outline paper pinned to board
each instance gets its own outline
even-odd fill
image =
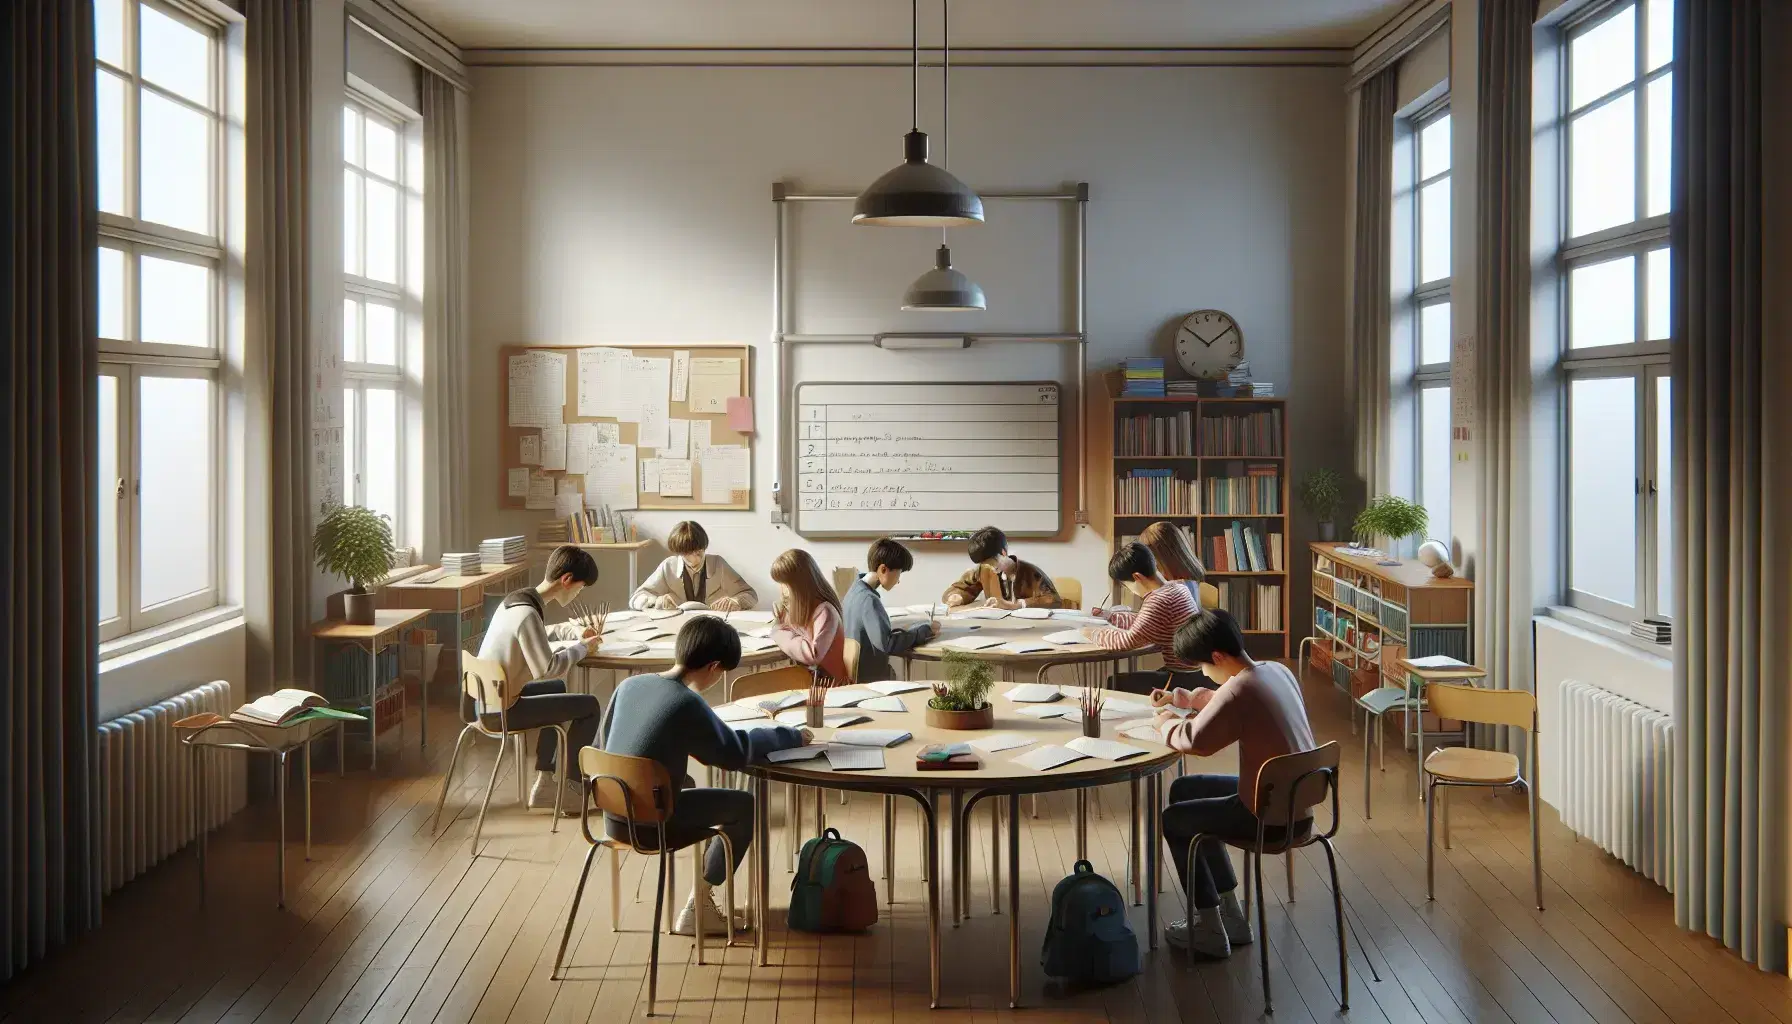
[[[541,433],[541,467],[547,471],[567,471],[568,429],[565,425],[543,427]]]
[[[691,419],[690,424],[689,438],[690,452],[689,457],[693,459],[699,458],[701,452],[711,446],[713,438],[713,426],[712,421],[705,419]]]
[[[671,359],[629,356],[622,362],[623,391],[619,413],[614,418],[623,422],[641,422],[644,410],[656,406],[665,418],[669,418],[669,403]]]
[[[656,494],[660,492],[660,459],[649,458],[640,460],[641,476],[640,490],[643,492]]]
[[[728,504],[734,502],[734,492],[746,490],[749,463],[749,450],[742,446],[712,446],[703,450],[701,459],[702,501],[711,504]]]
[[[539,471],[528,471],[528,477],[525,500],[525,508],[532,510],[549,510],[555,508],[556,497],[555,478]]]
[[[562,424],[565,387],[565,354],[531,351],[511,356],[508,361],[508,425],[512,427],[544,427]]]
[[[657,460],[659,467],[659,493],[664,497],[692,497],[692,463],[687,459],[662,459]]]
[[[695,358],[691,360],[687,402],[691,412],[723,414],[727,412],[726,399],[740,396],[741,361],[737,359],[709,358]]]
[[[570,474],[581,475],[587,472],[589,448],[595,443],[595,424],[587,423],[572,423],[567,425],[565,471]]]
[[[510,468],[507,473],[507,497],[527,497],[529,490],[530,470],[526,468]]]
[[[687,419],[673,418],[668,421],[668,444],[658,448],[658,455],[662,458],[689,459],[689,452],[691,421]]]
[[[620,428],[618,423],[599,423],[590,425],[594,428],[595,435],[592,444],[620,444]]]
[[[650,449],[658,449],[669,445],[669,422],[665,402],[656,404],[644,402],[637,430],[637,447]]]
[[[673,353],[672,365],[671,396],[672,401],[683,401],[687,400],[691,355],[689,351],[680,350]]]
[[[749,397],[735,396],[727,399],[725,403],[728,423],[731,429],[744,435],[753,433],[755,424],[753,400]]]
[[[620,412],[623,392],[622,361],[630,357],[626,351],[612,348],[593,347],[578,349],[576,364],[577,384],[576,410],[579,416],[616,418]]]
[[[586,484],[588,493],[595,495],[598,502],[608,506],[613,510],[628,511],[638,508],[638,495],[637,448],[631,445],[600,445],[592,446]]]
[[[564,518],[581,514],[584,508],[584,497],[582,493],[576,490],[558,492],[555,497],[555,512],[557,516]]]
[[[524,466],[538,466],[541,462],[541,438],[539,434],[529,434],[520,438],[520,446],[519,463]]]

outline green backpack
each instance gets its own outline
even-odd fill
[[[865,931],[878,921],[878,909],[875,887],[869,876],[868,862],[862,847],[841,838],[837,829],[827,828],[821,837],[806,840],[800,852],[798,869],[793,880],[787,921],[790,930],[812,932]]]

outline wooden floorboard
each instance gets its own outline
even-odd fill
[[[328,756],[315,777],[316,846],[310,862],[289,847],[286,910],[273,906],[273,810],[259,802],[213,836],[207,898],[200,904],[196,861],[185,851],[107,899],[104,925],[0,989],[0,1022],[238,1024],[491,1021],[518,1024],[602,1024],[645,1016],[656,860],[633,854],[621,859],[621,930],[612,932],[609,853],[594,861],[560,981],[550,977],[586,851],[575,818],[550,833],[547,815],[517,807],[513,760],[505,759],[478,858],[469,853],[474,822],[492,763],[491,744],[476,746],[457,772],[439,831],[431,821],[454,727],[449,709],[431,709],[438,745],[426,756],[388,736],[379,774],[356,770],[339,779]],[[1314,1024],[1342,1019],[1379,1024],[1585,1022],[1792,1024],[1792,980],[1761,973],[1706,937],[1675,927],[1669,894],[1566,830],[1546,807],[1541,834],[1545,911],[1535,910],[1525,798],[1513,791],[1454,793],[1452,849],[1436,849],[1436,901],[1425,898],[1425,823],[1409,753],[1391,749],[1386,771],[1371,770],[1376,816],[1362,816],[1361,738],[1351,735],[1344,696],[1310,679],[1307,696],[1317,735],[1345,744],[1338,873],[1346,901],[1350,1012],[1340,1015],[1336,931],[1325,852],[1314,846],[1297,854],[1292,895],[1281,859],[1266,863],[1267,945],[1276,1022]],[[1264,1018],[1258,944],[1239,948],[1228,962],[1192,964],[1166,947],[1144,951],[1145,973],[1108,989],[1074,990],[1041,975],[1038,956],[1051,888],[1076,859],[1073,796],[1042,797],[1037,820],[1022,810],[1020,954],[1024,1005],[1008,1008],[1005,836],[999,913],[992,913],[989,808],[972,815],[969,915],[954,928],[948,887],[941,885],[943,1008],[928,1009],[928,948],[917,812],[899,803],[895,905],[881,904],[879,925],[860,937],[789,934],[782,925],[791,874],[782,792],[773,788],[771,964],[756,967],[750,937],[732,949],[714,943],[700,966],[690,939],[662,935],[658,1011],[675,1019],[723,1024],[830,1024],[847,1021],[1007,1024],[1019,1021],[1224,1024]],[[1130,841],[1126,786],[1091,793],[1089,859],[1124,888]],[[883,870],[881,799],[860,793],[843,806],[828,796],[827,820],[865,847],[875,875]],[[1181,917],[1182,891],[1166,863],[1160,922]],[[683,903],[693,871],[689,855],[679,858],[673,910]],[[1188,771],[1232,771],[1235,758],[1188,759]],[[1146,914],[1130,910],[1143,943]]]

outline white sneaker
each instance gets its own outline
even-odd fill
[[[553,810],[555,803],[557,773],[538,771],[527,801],[527,808]],[[582,783],[578,778],[568,777],[559,804],[562,816],[579,817],[586,794]]]
[[[727,936],[727,929],[723,913],[716,901],[715,892],[711,890],[703,908],[704,932],[706,936]],[[689,937],[695,934],[695,923],[697,915],[697,906],[694,890],[689,896],[674,925],[671,933]],[[737,914],[734,929],[737,935],[748,930],[749,925],[744,916]]]
[[[1220,906],[1220,916],[1228,941],[1232,947],[1250,945],[1253,941],[1253,934],[1249,918],[1244,911],[1235,890],[1222,894],[1222,902]]]
[[[1204,916],[1196,920],[1192,927],[1188,921],[1173,922],[1165,927],[1165,939],[1172,947],[1184,950],[1196,958],[1217,960],[1228,958],[1231,954],[1231,947],[1224,927],[1218,922],[1218,916],[1211,911],[1206,911]]]

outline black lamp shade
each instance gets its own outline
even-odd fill
[[[936,267],[917,278],[904,295],[903,310],[946,311],[985,311],[987,307],[984,291],[965,275],[952,267],[949,248],[942,244],[936,251]]]
[[[879,177],[855,201],[853,223],[886,226],[921,227],[952,227],[979,224],[984,221],[983,203],[977,194],[949,172],[927,162],[928,143],[926,134],[915,129],[905,136],[905,162]]]

